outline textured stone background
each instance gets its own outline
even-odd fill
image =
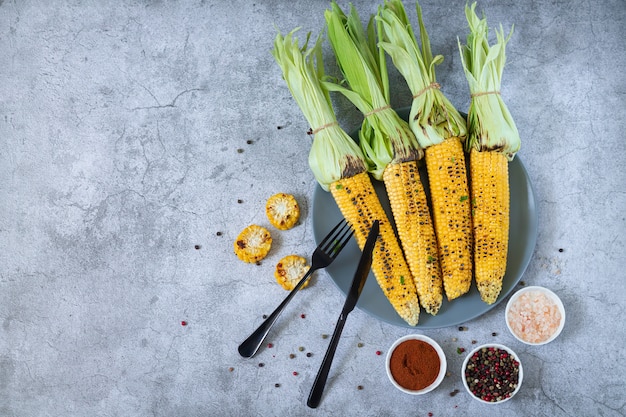
[[[275,348],[262,350],[254,359],[240,359],[236,346],[285,295],[271,275],[279,258],[292,252],[308,257],[315,245],[311,225],[312,198],[316,183],[308,167],[309,127],[291,97],[269,52],[277,29],[320,32],[327,1],[11,1],[0,2],[0,415],[10,417],[55,416],[172,416],[395,415],[620,416],[625,414],[624,285],[626,181],[624,126],[626,121],[626,3],[622,1],[482,1],[478,6],[493,25],[515,26],[502,91],[522,135],[521,156],[535,189],[540,226],[536,251],[523,280],[555,290],[565,302],[568,320],[560,339],[541,348],[518,344],[504,327],[504,304],[468,324],[466,333],[454,327],[422,332],[438,340],[446,352],[451,373],[439,389],[420,399],[398,393],[385,378],[383,351],[397,338],[412,331],[382,323],[357,309],[348,320],[321,407],[312,412],[304,404],[327,344],[319,335],[331,332],[344,299],[324,273],[291,304],[269,337]],[[461,387],[459,345],[470,349],[470,340],[505,342],[520,354],[527,372],[521,392],[511,401],[495,408],[482,406],[465,394],[448,395]],[[445,93],[460,110],[467,110],[468,92],[458,56],[457,39],[467,34],[462,2],[422,1],[434,52],[446,56],[436,73]],[[294,193],[304,209],[300,225],[290,231],[274,233],[275,247],[261,266],[243,264],[232,254],[232,241],[250,223],[268,224],[263,212],[266,198],[278,191]],[[336,100],[339,121],[348,131],[359,126],[360,116],[346,101]],[[393,106],[408,106],[410,98],[402,79],[392,71]],[[355,0],[362,17],[376,11],[377,2]],[[329,44],[325,44],[329,72],[334,70]],[[414,21],[414,2],[405,2]]]

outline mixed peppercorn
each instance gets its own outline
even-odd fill
[[[495,347],[484,347],[475,352],[469,359],[465,372],[465,376],[467,384],[471,392],[477,397],[488,402],[495,402],[503,400],[510,397],[517,387],[519,379],[519,372],[520,366],[518,361],[510,354],[505,350]]]

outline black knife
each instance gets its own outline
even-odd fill
[[[373,251],[379,232],[379,221],[375,220],[371,228],[368,237],[364,246],[360,260],[342,310],[338,320],[328,348],[316,377],[308,399],[307,404],[310,408],[315,408],[319,405],[339,339],[349,313],[354,309],[369,274],[372,262]]]

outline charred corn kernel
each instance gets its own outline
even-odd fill
[[[239,234],[234,243],[234,252],[243,262],[253,263],[265,258],[271,249],[272,239],[270,232],[264,227],[253,224],[247,227]]]
[[[300,209],[297,201],[293,195],[284,193],[278,193],[269,198],[266,203],[266,214],[268,219],[272,225],[280,230],[287,230],[293,227],[299,219],[300,215]]]
[[[416,287],[393,229],[380,202],[369,176],[365,171],[354,176],[341,179],[331,184],[330,190],[337,204],[345,218],[355,231],[354,235],[360,248],[364,246],[370,229],[375,219],[380,221],[380,233],[373,254],[372,270],[381,289],[398,314],[408,323],[413,326],[418,323],[420,308]]]
[[[488,304],[494,303],[498,297],[502,288],[502,283],[506,268],[508,249],[510,204],[508,170],[508,159],[503,153],[492,151],[478,151],[473,148],[470,153],[471,199],[474,234],[474,258],[475,278],[478,290],[483,301]]]
[[[274,273],[277,282],[286,290],[292,290],[302,278],[310,268],[305,258],[297,255],[288,255],[281,259],[277,264]],[[309,279],[307,279],[301,288],[305,288],[309,283]]]
[[[425,192],[420,177],[417,161],[410,161],[401,163],[388,165],[384,172],[383,177],[394,218],[396,227],[406,260],[411,271],[416,287],[420,304],[429,314],[436,315],[441,306],[443,298],[442,280],[437,245],[434,228]]]
[[[430,146],[426,149],[425,154],[433,212],[433,217],[439,252],[439,257],[442,273],[444,290],[449,301],[469,292],[472,278],[472,235],[471,212],[464,153],[462,145],[459,139],[454,137],[445,140],[439,144]]]

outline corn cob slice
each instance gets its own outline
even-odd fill
[[[441,91],[435,75],[435,66],[443,61],[443,55],[433,56],[428,35],[424,25],[420,5],[416,3],[421,42],[420,48],[401,0],[386,0],[379,14],[385,39],[380,44],[391,57],[394,64],[405,79],[413,96],[409,120],[410,126],[424,152],[430,186],[433,215],[444,287],[448,300],[452,300],[468,292],[471,285],[472,273],[471,247],[472,243],[469,197],[466,175],[465,160],[462,143],[466,136],[466,121]]]
[[[443,301],[442,279],[435,233],[424,188],[419,176],[419,170],[417,161],[408,161],[402,163],[389,165],[384,172],[383,176],[400,241],[402,244],[405,256],[413,277],[421,306],[431,315],[437,315]]]
[[[234,242],[234,251],[238,258],[247,263],[255,263],[265,258],[271,249],[272,239],[270,232],[265,228],[261,226],[253,224],[245,228],[238,236]]]
[[[284,193],[279,193],[271,196],[266,203],[266,215],[271,224],[279,230],[288,230],[295,226],[299,219],[300,215],[300,210],[298,202],[293,195]]]
[[[274,46],[273,54],[283,73],[283,77],[311,128],[314,136],[309,156],[309,165],[317,181],[324,190],[331,192],[344,217],[355,231],[355,237],[362,249],[374,220],[380,220],[380,235],[374,250],[372,269],[381,288],[398,314],[409,324],[417,325],[419,317],[419,302],[414,283],[396,237],[379,200],[368,173],[369,165],[361,149],[344,130],[339,127],[332,106],[329,93],[321,80],[324,75],[320,40],[311,48],[307,47],[308,41],[301,49],[291,31],[287,36],[277,35]]]
[[[297,255],[287,255],[280,260],[277,264],[274,273],[277,282],[286,290],[292,290],[302,278],[310,268],[305,258]],[[310,279],[307,279],[301,288],[307,287]]]
[[[510,203],[508,172],[508,161],[505,155],[499,152],[487,151],[480,152],[473,147],[470,153],[470,163],[474,240],[474,252],[475,274],[476,283],[482,300],[488,304],[494,303],[501,291],[503,278],[506,270],[508,247],[509,219]]]
[[[372,270],[381,289],[398,314],[409,324],[414,326],[418,323],[420,310],[417,292],[409,269],[392,227],[374,189],[367,171],[354,176],[342,179],[331,185],[330,190],[337,204],[345,218],[353,228],[358,245],[362,249],[374,220],[380,220],[380,234],[373,252]]]
[[[476,283],[482,300],[490,305],[495,302],[500,294],[505,273],[508,253],[510,199],[509,190],[508,165],[520,148],[521,141],[513,119],[500,95],[501,78],[506,59],[505,47],[514,30],[505,38],[502,26],[496,32],[497,43],[493,48],[489,46],[487,18],[480,19],[475,12],[476,2],[471,7],[466,4],[465,11],[470,30],[465,47],[459,44],[463,67],[469,86],[471,97],[468,119],[469,136],[465,146],[470,155],[470,171],[472,194],[473,218],[473,227],[475,238],[474,258]]]

